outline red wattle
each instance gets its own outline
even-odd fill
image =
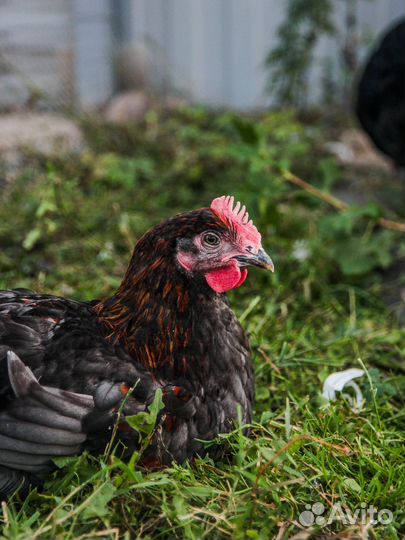
[[[236,288],[240,287],[245,281],[247,277],[248,273],[248,271],[247,269],[243,269],[241,272],[241,276],[239,281],[235,287]]]
[[[240,270],[237,264],[233,264],[226,267],[220,268],[207,273],[205,277],[209,286],[217,293],[223,293],[235,288],[240,287],[246,279],[248,272],[246,269]]]

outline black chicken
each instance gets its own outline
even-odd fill
[[[162,223],[144,235],[137,244],[122,284],[114,295],[106,301],[85,303],[18,289],[0,292],[0,494],[6,496],[22,485],[50,470],[53,457],[76,455],[86,448],[95,453],[103,450],[111,435],[111,428],[117,420],[117,411],[123,406],[123,417],[143,411],[152,403],[157,389],[161,388],[164,403],[150,444],[144,453],[142,461],[145,466],[159,467],[207,453],[203,440],[209,440],[233,428],[240,406],[243,423],[250,423],[254,396],[254,384],[249,343],[223,292],[241,286],[247,276],[247,266],[252,265],[273,270],[273,263],[261,246],[261,236],[240,203],[233,207],[233,197],[219,197],[209,207],[178,215]],[[136,433],[121,419],[117,431],[127,449],[134,449],[139,442]]]
[[[379,46],[372,54],[368,60],[358,86],[356,100],[356,113],[363,128],[368,134],[379,149],[391,158],[397,167],[405,168],[405,19],[398,23],[384,36]]]

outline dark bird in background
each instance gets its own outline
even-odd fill
[[[403,19],[388,31],[375,51],[369,57],[357,88],[356,103],[356,113],[361,125],[379,149],[393,160],[395,167],[405,168],[405,19]]]
[[[157,389],[162,389],[164,407],[160,412],[150,444],[144,453],[142,461],[145,466],[158,467],[204,455],[216,447],[207,448],[203,441],[210,440],[234,428],[240,407],[242,423],[251,422],[254,394],[254,381],[248,340],[223,293],[244,284],[250,264],[273,271],[273,263],[261,246],[261,236],[240,203],[234,204],[233,197],[219,197],[212,202],[211,207],[180,214],[162,223],[144,235],[136,245],[126,274],[117,292],[106,301],[80,302],[20,289],[0,292],[0,493],[3,497],[51,470],[53,457],[75,455],[86,449],[96,453],[103,451],[111,436],[111,430],[117,419],[117,412],[122,405],[124,418],[118,425],[118,435],[128,450],[137,448],[138,436],[125,422],[125,415],[133,415],[146,410],[153,400]]]

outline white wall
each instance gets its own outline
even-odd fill
[[[70,0],[73,36],[74,58],[74,92],[77,103],[86,108],[103,103],[113,94],[113,44],[112,21],[112,9],[110,0]]]
[[[265,92],[266,75],[263,65],[267,52],[277,44],[277,29],[283,19],[287,1],[280,0],[120,0],[121,8],[129,19],[129,41],[146,56],[150,79],[158,90],[166,91],[169,80],[172,87],[194,101],[213,106],[230,106],[242,109],[259,107],[268,104],[269,99]],[[403,0],[359,0],[357,4],[361,36],[375,36],[392,21],[404,14]],[[330,39],[322,39],[316,49],[312,99],[319,99],[321,92],[322,65],[326,56],[336,57],[336,43]],[[337,25],[342,27],[344,2],[336,0]]]
[[[65,0],[0,0],[0,104],[13,99],[13,91],[29,92],[28,87],[37,87],[45,90],[56,99],[66,100],[70,91],[65,85],[71,72],[72,58],[68,47],[70,36],[69,5]]]
[[[40,92],[45,96],[46,105],[54,109],[75,104],[86,107],[102,104],[112,95],[113,87],[112,13],[110,0],[0,0],[0,106],[9,106],[15,103],[20,106],[20,97],[15,94],[20,93],[24,103],[24,96]]]
[[[114,79],[113,74],[114,49],[127,43],[126,58],[131,68],[141,61],[142,67],[140,80],[146,80],[159,92],[166,94],[175,91],[193,101],[211,106],[230,106],[241,110],[269,105],[269,99],[265,92],[266,75],[264,63],[267,52],[277,44],[277,30],[284,17],[287,0],[0,0],[0,106],[9,100],[16,99],[21,87],[24,95],[24,85],[41,89],[53,99],[56,106],[69,104],[73,101],[85,107],[103,104],[112,95]],[[376,35],[390,22],[404,13],[403,0],[357,0],[362,35]],[[321,39],[316,50],[316,60],[311,79],[311,98],[315,101],[321,97],[322,66],[326,57],[337,59],[335,42],[330,39]],[[343,26],[345,1],[336,0],[337,26]],[[120,29],[118,39],[113,40],[113,27]]]

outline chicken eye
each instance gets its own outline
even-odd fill
[[[209,246],[212,247],[218,246],[220,243],[220,239],[218,235],[210,232],[211,233],[206,233],[203,238],[204,243]]]

